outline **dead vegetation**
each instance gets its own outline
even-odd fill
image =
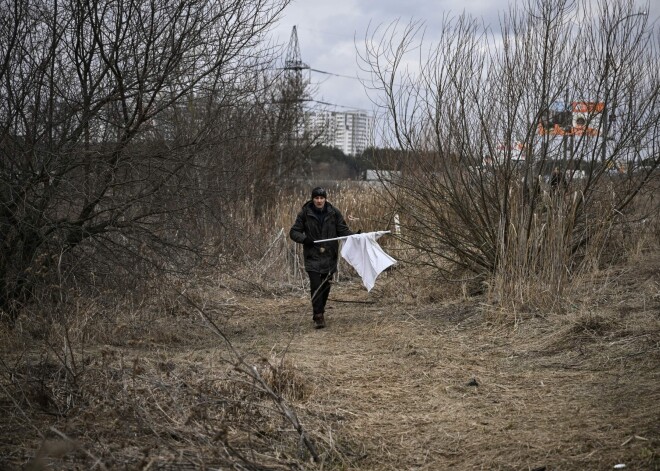
[[[74,2],[27,9],[27,1],[9,2],[0,40],[6,52],[27,45],[0,65],[0,75],[23,78],[3,80],[0,177],[0,469],[337,469],[534,469],[659,469],[660,213],[658,206],[658,97],[656,28],[627,1],[611,1],[600,11],[532,0],[525,11],[502,20],[510,46],[495,52],[479,46],[477,23],[464,16],[444,22],[442,45],[418,75],[393,76],[419,28],[411,22],[399,47],[394,29],[379,30],[362,58],[381,83],[398,143],[373,162],[391,182],[322,182],[355,231],[393,230],[381,243],[401,263],[380,277],[376,289],[367,294],[349,267],[342,263],[323,332],[311,328],[307,283],[299,247],[287,237],[293,218],[309,194],[308,155],[315,136],[292,139],[302,111],[303,82],[274,79],[275,49],[261,40],[289,1],[238,1],[219,9],[191,0],[175,8],[155,0],[136,10],[132,2]],[[601,101],[617,118],[614,130],[606,112],[597,139],[558,139],[536,132],[559,97]],[[588,169],[556,194],[543,178],[549,164],[560,159],[565,170]],[[588,59],[587,81],[575,73],[576,58]],[[566,48],[582,37],[585,48]]]
[[[371,294],[343,261],[329,304],[327,330],[313,330],[300,254],[285,234],[299,203],[288,197],[259,222],[250,220],[254,247],[242,257],[227,260],[221,271],[206,271],[194,278],[164,277],[147,281],[138,287],[127,285],[122,296],[61,285],[54,302],[47,292],[0,332],[0,469],[414,469],[603,470],[622,463],[630,469],[660,469],[660,382],[660,255],[655,217],[635,232],[625,225],[610,231],[606,246],[612,255],[572,278],[557,295],[539,279],[502,275],[489,283],[450,282],[417,263],[419,254],[393,237],[383,239],[383,247],[403,263],[381,275]],[[336,188],[339,204],[352,219],[351,227],[366,231],[391,227],[391,214],[377,212],[378,193],[361,187],[360,198]],[[255,228],[271,228],[258,236]]]
[[[660,367],[660,296],[658,252],[646,253],[632,262],[602,271],[569,291],[557,309],[543,311],[532,308],[505,317],[484,295],[464,298],[459,295],[437,300],[437,287],[417,296],[403,296],[409,281],[406,267],[383,275],[370,294],[349,274],[342,276],[331,297],[327,330],[312,330],[304,291],[248,296],[214,286],[160,298],[159,304],[117,308],[113,319],[85,304],[87,314],[41,338],[19,321],[15,331],[2,331],[2,377],[0,399],[2,426],[2,469],[367,469],[610,469],[620,463],[631,469],[660,469]]]

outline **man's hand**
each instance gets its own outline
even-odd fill
[[[314,240],[308,236],[307,235],[303,242],[303,245],[308,248],[314,247]]]

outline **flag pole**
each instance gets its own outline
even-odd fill
[[[325,242],[333,241],[344,240],[352,236],[341,236],[343,237],[331,238],[327,239],[319,240],[314,241],[314,243],[318,243]],[[382,234],[392,233],[389,230],[387,231],[376,231]],[[353,235],[358,235],[356,234],[355,234]]]

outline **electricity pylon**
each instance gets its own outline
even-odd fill
[[[309,83],[309,78],[303,76],[303,71],[309,71],[310,66],[302,61],[296,26],[293,26],[292,31],[285,58],[283,80],[284,78],[284,97],[290,102],[301,103],[310,99],[307,95],[307,87]]]
[[[294,25],[291,36],[286,52],[284,64],[275,95],[273,114],[277,140],[276,165],[273,172],[279,177],[285,174],[286,169],[301,165],[297,160],[304,156],[298,151],[304,138],[305,133],[303,104],[310,99],[308,91],[310,66],[302,61],[296,27]]]

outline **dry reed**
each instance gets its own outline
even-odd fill
[[[164,277],[154,281],[151,290],[114,303],[76,290],[69,291],[52,313],[47,302],[20,316],[14,329],[0,330],[1,468],[29,466],[33,469],[114,468],[403,469],[605,469],[622,462],[635,469],[657,469],[660,446],[658,373],[660,336],[657,237],[650,220],[635,240],[614,227],[606,243],[625,246],[625,263],[585,273],[564,288],[558,302],[536,290],[543,281],[530,279],[525,286],[514,285],[515,270],[495,288],[511,297],[495,304],[491,291],[478,295],[434,277],[432,270],[407,263],[381,276],[370,294],[346,268],[329,300],[328,328],[318,332],[309,326],[308,299],[291,257],[299,256],[292,241],[274,231],[243,247],[244,263],[233,262],[227,274],[202,272],[195,278]],[[354,229],[387,229],[388,213],[370,189],[341,188],[332,190],[330,199],[355,220]],[[262,218],[248,219],[255,227],[288,229],[303,196],[287,199]],[[561,229],[562,219],[550,211],[533,228],[533,241],[544,241],[547,250],[561,243],[548,232],[550,226]],[[219,340],[189,301],[200,307],[240,352],[238,357]],[[273,393],[298,418],[298,430],[273,401]],[[414,260],[415,251],[392,243],[386,249]],[[304,430],[319,459],[315,463],[299,432]],[[255,377],[236,368],[237,358],[258,373]],[[510,253],[536,263],[528,252]],[[537,296],[535,303],[518,302]]]

